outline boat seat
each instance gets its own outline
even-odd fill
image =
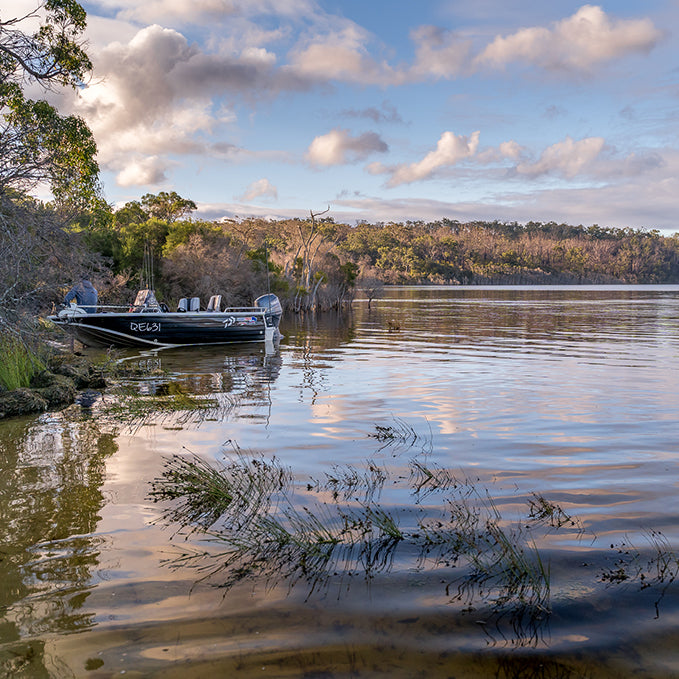
[[[207,312],[221,312],[221,303],[222,295],[214,295],[211,296],[207,306]]]
[[[177,312],[198,311],[200,310],[200,297],[194,297],[192,298],[181,298],[178,303]]]

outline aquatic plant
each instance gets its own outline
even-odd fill
[[[611,544],[611,549],[615,550],[617,557],[613,565],[602,569],[599,576],[600,580],[608,585],[635,584],[642,590],[653,588],[658,594],[654,602],[657,618],[660,614],[659,606],[668,589],[679,577],[679,556],[673,551],[667,538],[662,532],[650,529],[643,533],[651,548],[651,556],[644,557],[642,551],[636,547],[629,539],[624,540],[617,544]]]
[[[428,495],[435,492],[441,491],[462,489],[463,486],[470,486],[469,481],[460,481],[450,470],[426,464],[416,458],[410,461],[410,478],[409,482],[417,496],[417,503],[421,502]]]
[[[532,493],[528,501],[530,510],[529,517],[535,520],[547,523],[552,527],[559,528],[565,525],[575,526],[579,524],[576,519],[567,514],[559,505],[544,498],[544,496]]]
[[[337,571],[374,573],[385,569],[389,563],[385,548],[387,544],[403,538],[393,517],[368,501],[345,507],[335,504],[314,503],[313,509],[295,502],[293,476],[274,460],[263,460],[256,456],[247,456],[235,446],[236,458],[220,465],[209,464],[196,457],[174,456],[168,459],[162,476],[153,482],[150,498],[156,501],[174,501],[163,514],[162,519],[193,531],[202,530],[211,543],[218,543],[222,548],[212,569],[200,565],[208,577],[225,574],[219,585],[227,588],[245,578],[255,576],[295,582],[303,578],[314,587]],[[183,565],[202,560],[205,555],[184,553],[177,562]],[[324,492],[322,483],[315,483],[306,489],[313,494]],[[328,483],[340,481],[333,477]]]
[[[523,641],[537,639],[535,623],[546,619],[550,610],[550,571],[521,523],[506,524],[493,500],[468,480],[459,480],[448,470],[427,467],[421,460],[411,460],[408,488],[416,498],[424,489],[423,483],[432,483],[430,491],[444,493],[443,510],[421,509],[412,524],[402,525],[396,512],[380,503],[379,492],[388,474],[371,460],[363,470],[352,466],[334,467],[324,480],[300,484],[274,460],[267,461],[238,451],[235,458],[220,466],[192,457],[174,456],[168,459],[162,477],[154,481],[151,498],[170,503],[162,518],[190,531],[201,530],[212,550],[180,553],[171,565],[196,567],[204,578],[227,589],[245,579],[262,578],[270,584],[306,582],[310,595],[320,587],[360,575],[368,580],[398,565],[419,570],[442,571],[446,596],[469,607],[478,600],[496,611],[510,616]],[[445,577],[453,566],[458,567],[456,578]],[[415,563],[406,563],[415,554]]]
[[[144,385],[136,382],[119,380],[107,390],[106,397],[98,406],[98,416],[104,421],[108,420],[116,426],[123,425],[134,431],[153,422],[164,422],[181,427],[193,422],[198,422],[224,415],[236,408],[239,403],[238,396],[222,394],[218,398],[214,396],[204,396],[191,394],[178,383],[167,382],[157,393],[143,393]]]
[[[359,495],[366,502],[378,497],[388,477],[387,470],[379,466],[376,462],[368,460],[365,470],[361,471],[350,465],[336,465],[332,467],[332,472],[326,474],[326,481],[322,483],[312,480],[307,486],[308,490],[316,489],[331,492],[334,500],[342,499],[347,500],[353,495],[359,494],[355,499],[359,499]]]
[[[153,481],[149,497],[155,502],[163,500],[177,500],[176,504],[167,509],[162,518],[166,521],[179,523],[183,526],[192,526],[194,530],[207,530],[221,518],[228,522],[228,526],[237,531],[243,528],[258,515],[265,513],[275,492],[284,488],[289,481],[286,471],[282,469],[276,460],[264,461],[257,458],[249,458],[238,451],[237,459],[220,465],[207,463],[195,455],[188,457],[176,456],[167,460],[161,477]]]
[[[409,450],[420,443],[422,453],[426,453],[431,451],[431,428],[429,431],[429,436],[425,438],[419,435],[412,426],[402,419],[393,417],[394,425],[375,425],[375,432],[367,435],[383,444],[380,448],[380,451],[390,447],[394,448],[394,455],[403,450]]]

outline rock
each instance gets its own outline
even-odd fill
[[[32,376],[30,383],[30,387],[34,389],[44,388],[50,386],[58,376],[48,370],[43,370]]]
[[[26,388],[22,388],[11,391],[0,393],[0,417],[9,417],[46,411],[48,408],[48,402],[41,394],[34,390]]]
[[[98,391],[92,389],[88,389],[83,391],[78,394],[75,400],[82,408],[88,409],[92,407],[97,400],[101,397],[102,393]]]
[[[29,388],[22,388],[11,391],[0,389],[0,419],[8,417],[61,409],[77,401],[83,408],[89,408],[101,394],[93,389],[105,389],[106,384],[101,371],[95,368],[85,360],[78,360],[74,363],[69,363],[62,357],[54,357],[50,364],[50,370],[43,370],[33,376]],[[79,397],[78,390],[85,390]]]
[[[77,389],[98,388],[104,388],[106,384],[100,370],[96,369],[92,366],[83,362],[75,364],[63,363],[60,365],[55,365],[51,366],[54,373],[67,377],[73,381]]]
[[[74,402],[77,391],[73,382],[69,379],[60,375],[55,375],[51,383],[47,386],[36,390],[47,402],[50,409],[59,409],[67,406]]]

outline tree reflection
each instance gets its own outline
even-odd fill
[[[34,669],[42,664],[42,644],[18,641],[49,632],[75,632],[93,626],[92,614],[82,610],[90,589],[93,569],[97,567],[99,539],[93,536],[104,501],[101,490],[104,481],[106,461],[117,449],[113,435],[102,433],[92,419],[69,419],[68,411],[52,418],[10,420],[3,424],[0,433],[0,607],[2,614],[0,624],[0,667],[8,674],[27,663]]]

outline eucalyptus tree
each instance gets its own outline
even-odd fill
[[[9,189],[30,192],[43,183],[48,183],[57,204],[74,203],[80,207],[86,206],[98,193],[98,167],[95,160],[96,146],[92,134],[82,119],[76,116],[62,116],[48,101],[31,99],[26,96],[26,88],[38,85],[47,90],[82,87],[92,65],[83,47],[83,33],[86,27],[86,12],[75,0],[46,0],[27,13],[15,16],[6,9],[0,8],[0,194],[6,194]]]
[[[5,3],[0,6],[0,290],[0,322],[5,321],[16,312],[45,300],[46,292],[67,283],[76,268],[87,265],[88,254],[84,251],[77,236],[64,228],[75,213],[99,202],[98,166],[95,160],[96,146],[91,132],[79,117],[61,115],[53,105],[44,100],[30,98],[28,92],[55,92],[61,89],[82,87],[92,65],[83,47],[86,24],[86,11],[74,0],[44,0],[20,15]],[[50,208],[29,197],[43,185],[51,190],[54,202]]]
[[[189,214],[197,209],[195,202],[189,199],[183,198],[173,191],[169,193],[162,191],[156,195],[152,194],[145,194],[141,199],[141,204],[150,216],[155,218],[164,220],[169,224],[185,217]]]

